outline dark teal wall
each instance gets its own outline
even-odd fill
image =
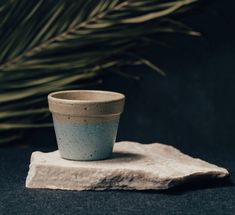
[[[187,17],[183,21],[198,31],[202,32],[202,38],[193,38],[180,35],[163,37],[162,39],[166,41],[170,41],[170,48],[162,48],[156,47],[151,49],[151,54],[145,53],[147,55],[151,55],[152,60],[167,72],[167,77],[161,77],[144,68],[138,72],[142,80],[138,82],[122,78],[115,79],[114,77],[105,79],[103,84],[98,88],[118,90],[127,94],[127,100],[126,111],[123,116],[120,127],[119,134],[119,139],[132,139],[146,142],[159,141],[183,147],[197,147],[198,143],[203,143],[205,147],[218,144],[232,145],[235,138],[234,130],[235,108],[235,17],[234,8],[235,10],[235,1],[207,1],[199,6]],[[132,68],[130,73],[134,74],[138,71]]]

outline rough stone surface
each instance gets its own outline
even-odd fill
[[[100,161],[73,161],[61,159],[58,151],[48,153],[38,152],[34,152],[31,157],[31,162],[30,167],[26,181],[26,187],[31,188],[46,188],[53,189],[76,190],[95,190],[116,189],[141,190],[152,189],[156,190],[165,189],[193,180],[198,180],[206,178],[222,178],[228,176],[229,172],[225,169],[201,160],[193,158],[183,153],[171,146],[157,143],[144,145],[139,143],[125,141],[123,142],[115,143],[113,156],[109,159]]]

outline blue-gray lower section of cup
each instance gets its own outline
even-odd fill
[[[113,148],[113,145],[116,139],[117,130],[118,128],[119,120],[110,121],[93,123],[68,123],[54,120],[54,125],[59,151],[62,158],[73,160],[99,160],[107,158],[111,156]]]

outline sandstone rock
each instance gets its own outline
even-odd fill
[[[71,190],[93,190],[116,189],[129,189],[139,190],[152,189],[156,190],[163,189],[167,189],[176,185],[184,183],[190,180],[199,180],[203,178],[221,178],[229,175],[227,170],[199,159],[196,159],[184,154],[172,146],[157,143],[151,144],[141,144],[133,142],[125,142],[115,143],[113,155],[110,159],[99,161],[76,161],[66,160],[61,158],[58,151],[48,153],[38,152],[34,152],[31,157],[31,162],[30,167],[26,181],[26,187],[31,188],[45,188]]]

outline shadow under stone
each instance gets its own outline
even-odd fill
[[[179,185],[175,185],[175,186],[166,190],[150,190],[140,191],[138,192],[151,193],[155,193],[173,195],[179,195],[183,194],[187,192],[200,190],[213,189],[225,187],[234,187],[235,185],[231,178],[227,177],[225,178],[204,178],[192,180],[190,180]]]

